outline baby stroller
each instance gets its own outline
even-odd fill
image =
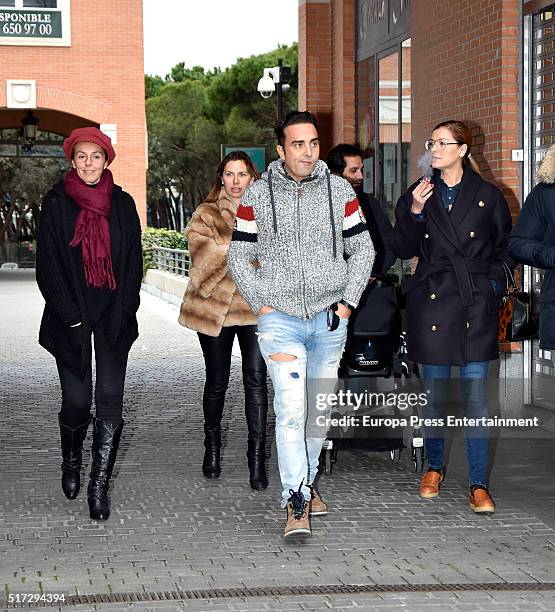
[[[394,394],[407,384],[409,378],[418,376],[417,366],[408,361],[398,290],[392,282],[386,278],[374,280],[364,291],[358,307],[350,317],[345,349],[339,368],[339,389],[348,390],[360,397],[379,398],[385,393]],[[393,462],[399,462],[404,444],[403,429],[374,425],[370,428],[353,427],[331,428],[324,443],[320,458],[320,468],[327,474],[331,474],[334,465],[337,461],[339,449],[361,449],[373,452],[389,452]],[[363,413],[373,417],[372,422],[380,422],[379,416],[390,416],[394,419],[401,416],[396,405],[380,405],[371,403],[360,407],[357,412],[360,417]],[[421,471],[425,457],[422,433],[419,428],[413,428],[411,434],[411,450],[415,471]],[[332,413],[331,417],[341,417],[339,413]]]

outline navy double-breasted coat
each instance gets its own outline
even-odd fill
[[[467,167],[464,171],[458,195],[450,213],[443,205],[438,187],[439,172],[435,171],[431,181],[435,184],[433,195],[426,203],[422,219],[411,213],[412,192],[417,182],[400,198],[396,207],[396,223],[391,239],[391,247],[398,257],[408,259],[417,256],[419,260],[414,274],[402,282],[402,290],[406,297],[407,319],[407,337],[409,358],[419,363],[438,365],[465,365],[471,362],[492,360],[498,358],[498,299],[492,279],[500,290],[506,286],[506,276],[503,266],[504,261],[512,270],[514,263],[507,250],[508,240],[512,225],[510,213],[505,199],[500,190]]]

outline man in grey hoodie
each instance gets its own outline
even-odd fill
[[[330,173],[325,163],[319,159],[319,144],[316,120],[310,112],[292,111],[276,128],[280,159],[270,164],[267,172],[246,191],[237,212],[236,223],[228,256],[228,268],[240,292],[258,316],[259,344],[273,382],[278,460],[283,491],[281,505],[288,510],[284,536],[311,533],[309,516],[327,514],[328,509],[313,485],[327,427],[315,431],[317,408],[306,397],[308,388],[333,391],[337,378],[337,370],[346,339],[348,316],[356,306],[370,277],[374,258],[374,249],[355,193],[347,181]]]

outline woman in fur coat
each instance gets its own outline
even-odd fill
[[[245,393],[245,411],[248,428],[248,449],[247,453],[251,488],[262,491],[268,484],[265,468],[265,439],[268,402],[265,364],[259,349],[256,333],[257,317],[240,295],[227,270],[227,255],[239,202],[246,189],[259,175],[248,155],[240,150],[227,155],[220,164],[211,190],[205,201],[195,211],[185,231],[191,257],[188,284],[181,307],[179,324],[197,331],[205,361],[206,375],[203,398],[205,451],[202,469],[206,478],[218,478],[220,474],[221,422],[226,392],[229,380],[233,342],[236,335],[241,349],[243,381]]]

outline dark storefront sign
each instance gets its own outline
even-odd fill
[[[357,0],[357,61],[367,58],[383,46],[406,36],[410,30],[410,12],[411,0]]]

